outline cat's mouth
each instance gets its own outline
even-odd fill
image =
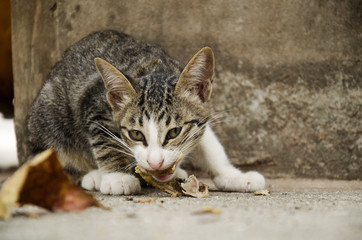
[[[155,176],[153,176],[154,179],[158,181],[163,182],[167,181],[174,175],[172,174],[168,174],[170,175]]]
[[[139,171],[143,172],[142,173],[152,177],[155,180],[161,182],[166,182],[172,179],[175,174],[175,171],[178,164],[179,164],[183,157],[183,156],[182,152],[179,157],[172,166],[166,169],[162,170],[154,170],[156,171],[151,170],[147,170],[138,165],[137,167]]]
[[[151,178],[156,181],[161,182],[166,182],[173,179],[172,178],[173,176],[176,168],[176,164],[173,165],[173,166],[167,169],[159,171],[153,171],[147,170],[144,168],[138,165],[136,168],[136,172],[140,172],[141,173],[145,176],[147,176]]]

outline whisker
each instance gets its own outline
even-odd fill
[[[205,127],[205,125],[200,128],[190,130],[181,142],[183,143],[182,145],[177,147],[177,150],[183,152],[184,154],[188,153],[191,148],[193,148],[198,141],[199,140],[194,139],[195,135],[196,135],[202,131]]]
[[[191,129],[184,137],[181,141],[181,146],[179,146],[175,149],[184,153],[189,152],[199,141],[199,139],[194,139],[200,132],[204,131],[206,126],[209,125],[214,125],[218,123],[223,122],[223,112],[215,112],[199,120],[201,122],[207,121],[207,123],[201,127]]]
[[[95,124],[96,124],[98,128],[115,140],[116,140],[116,142],[121,144],[124,147],[130,151],[133,152],[131,148],[121,139],[118,137],[108,129],[106,127],[99,123],[94,121],[90,121]]]
[[[187,143],[182,146],[181,146],[180,150],[182,150],[182,152],[189,152],[190,149],[194,147],[197,142],[198,144],[198,140],[194,139],[191,140],[187,142]]]
[[[133,158],[134,158],[134,157],[133,153],[129,153],[116,148],[111,146],[105,146],[105,147],[116,151],[127,155]]]
[[[121,168],[123,169],[121,170],[128,171],[133,168],[137,166],[137,162],[132,162],[123,168]]]
[[[208,123],[209,125],[213,125],[218,122],[222,122],[223,120],[223,112],[216,112],[218,113],[214,113],[209,116],[209,120]]]
[[[178,159],[180,156],[180,154],[184,154],[180,151],[179,150],[176,146],[175,150],[174,148],[171,154],[171,158],[174,159]]]
[[[101,136],[108,140],[115,144],[116,144],[116,145],[121,147],[124,152],[125,150],[125,153],[128,153],[133,155],[134,153],[134,151],[132,149],[128,148],[124,148],[124,145],[118,143],[120,142],[112,138],[108,138],[105,136]]]
[[[192,138],[198,133],[205,129],[205,125],[203,125],[203,126],[199,128],[193,129],[190,130],[182,141],[182,142],[186,142],[190,140]]]

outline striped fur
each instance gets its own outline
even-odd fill
[[[210,115],[205,103],[210,98],[214,63],[213,55],[211,49],[205,48],[195,55],[185,68],[176,60],[168,55],[163,49],[155,45],[136,41],[128,35],[112,31],[101,31],[89,35],[67,50],[60,61],[53,68],[32,105],[27,117],[28,145],[31,152],[29,157],[48,148],[54,148],[59,154],[66,165],[66,169],[85,174],[93,169],[100,169],[104,172],[128,172],[138,163],[137,156],[139,149],[147,149],[149,136],[145,136],[145,141],[133,141],[129,136],[129,131],[138,130],[147,135],[151,127],[157,129],[157,137],[158,147],[172,158],[174,152],[187,154],[200,139],[204,131]],[[179,126],[183,129],[177,138],[167,139],[168,130]],[[167,163],[163,168],[168,167]]]

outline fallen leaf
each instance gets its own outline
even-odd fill
[[[133,202],[140,203],[145,203],[156,202],[157,198],[142,198],[137,200],[136,200]]]
[[[201,210],[194,212],[194,214],[221,214],[222,210],[217,208],[207,207],[206,207]]]
[[[270,196],[270,191],[265,189],[263,190],[259,190],[254,192],[254,195],[257,195]]]
[[[33,204],[52,211],[68,211],[81,210],[88,207],[94,206],[104,208],[106,208],[90,195],[84,192],[82,189],[71,182],[70,177],[63,172],[61,164],[56,154],[53,150],[46,150],[36,156],[31,160],[22,166],[4,183],[0,192],[0,218],[8,219],[11,215],[11,208],[16,204]]]
[[[37,212],[26,212],[25,215],[30,218],[39,218],[41,214]]]
[[[25,212],[17,213],[18,212],[13,213],[12,217],[13,215],[13,217],[16,216],[20,216],[30,218],[38,218],[42,215],[44,214],[39,212],[26,211]]]
[[[194,175],[191,175],[190,177],[182,182],[181,183],[182,193],[186,195],[195,197],[200,198],[204,198],[208,197],[208,186],[199,181]]]

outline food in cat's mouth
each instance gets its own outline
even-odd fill
[[[176,197],[181,195],[179,191],[175,190],[173,186],[171,186],[172,182],[163,182],[155,181],[153,176],[145,169],[138,165],[138,166],[135,167],[135,172],[139,174],[145,181],[151,185],[168,193],[172,195],[172,197]]]
[[[155,178],[162,181],[166,180],[173,175],[174,172],[176,168],[177,163],[176,162],[173,166],[167,169],[159,171],[152,171],[144,169],[142,170],[145,171],[150,175],[151,175]],[[142,168],[141,166],[138,167]]]
[[[174,173],[178,164],[179,164],[183,157],[183,154],[181,153],[178,158],[172,166],[166,169],[162,170],[157,170],[155,171],[151,170],[147,170],[143,168],[140,166],[138,166],[138,168],[142,168],[142,172],[147,173],[147,175],[151,175],[156,181],[161,181],[161,182],[165,181],[170,180]]]
[[[165,181],[169,179],[172,175],[165,175],[161,176],[155,176],[153,177],[160,181]]]
[[[187,179],[183,179],[177,178],[167,182],[162,179],[168,179],[171,175],[152,176],[152,173],[139,166],[136,166],[135,170],[145,181],[153,186],[166,192],[172,195],[172,197],[175,197],[183,195],[194,196],[192,197],[203,198],[208,197],[208,186],[199,181],[193,174]],[[158,179],[161,180],[162,181],[158,181]]]

